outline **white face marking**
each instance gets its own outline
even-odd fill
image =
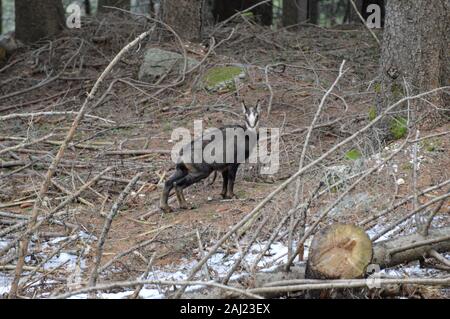
[[[257,119],[256,114],[253,112],[252,112],[248,115],[247,119],[248,117],[248,122],[251,128],[255,127]]]
[[[241,103],[243,112],[245,115],[245,122],[247,129],[251,130],[255,130],[257,127],[259,123],[260,107],[259,100],[256,106],[257,107],[253,107],[247,108],[243,102]]]

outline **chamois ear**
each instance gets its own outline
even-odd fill
[[[256,105],[256,110],[259,115],[261,112],[261,102],[258,98]]]
[[[245,101],[241,101],[242,110],[244,114],[247,114],[247,108],[244,102]]]

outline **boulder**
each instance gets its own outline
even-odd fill
[[[230,91],[235,89],[235,78],[243,79],[246,75],[245,68],[240,66],[218,66],[208,69],[203,78],[203,83],[205,88],[209,91],[221,91],[219,92]]]
[[[184,62],[184,58],[181,54],[174,52],[164,50],[157,48],[149,48],[145,53],[143,62],[139,69],[138,78],[141,81],[148,82],[152,82],[156,81],[161,77],[168,73],[173,74],[181,74],[183,70]],[[191,69],[199,63],[197,60],[191,58],[187,58],[187,70]]]

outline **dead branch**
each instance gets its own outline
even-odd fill
[[[60,295],[50,297],[53,299],[65,299],[77,295],[84,293],[88,293],[96,291],[103,290],[118,288],[122,288],[131,287],[139,285],[146,285],[150,284],[157,285],[164,285],[168,286],[177,285],[189,286],[198,285],[202,286],[215,287],[224,290],[230,291],[238,294],[244,296],[255,299],[262,299],[262,297],[256,294],[248,292],[245,290],[240,289],[230,286],[224,285],[214,282],[192,281],[188,281],[146,280],[135,280],[137,281],[118,282],[106,284],[99,285],[92,287],[88,287],[77,290]]]
[[[81,193],[87,189],[100,179],[101,176],[106,173],[112,169],[112,167],[108,167],[92,179],[85,184],[76,192],[71,196],[70,196],[53,209],[41,219],[34,224],[33,227],[29,227],[24,233],[18,236],[18,237],[11,241],[0,250],[0,257],[7,253],[10,249],[16,245],[18,241],[22,239],[23,237],[28,236],[38,229],[43,223],[54,217],[66,214],[66,212],[61,210],[68,204],[78,197]],[[7,228],[0,231],[0,237],[1,237],[11,232],[22,228],[30,224],[28,221],[25,221],[12,226]]]
[[[141,172],[136,174],[130,182],[121,193],[113,205],[106,219],[100,236],[98,241],[97,250],[95,257],[94,266],[90,276],[89,283],[90,286],[95,286],[98,278],[98,271],[102,257],[103,252],[103,248],[106,240],[107,235],[111,227],[112,222],[118,211],[124,203],[125,199],[131,191],[134,186],[143,173]]]
[[[444,265],[448,267],[450,267],[450,261],[437,252],[436,250],[432,249],[429,252],[429,256],[433,257],[434,258]]]
[[[44,141],[53,136],[53,133],[51,133],[47,135],[29,142],[23,142],[15,146],[14,146],[0,150],[0,155],[5,153],[25,147],[33,145],[41,142]]]
[[[187,280],[191,280],[194,276],[208,260],[227,239],[244,225],[253,217],[260,214],[260,210],[279,193],[306,171],[319,163],[335,151],[348,143],[358,136],[365,132],[377,123],[392,110],[406,101],[419,98],[442,90],[450,88],[450,87],[440,87],[412,96],[404,97],[384,110],[374,119],[368,124],[361,129],[334,146],[315,160],[309,163],[286,180],[273,191],[264,198],[255,208],[236,224],[220,239],[216,243],[211,249],[209,253],[192,268]],[[186,287],[182,287],[173,297],[177,298],[181,297]]]
[[[418,213],[427,207],[446,198],[450,196],[450,192],[446,193],[433,199],[426,203],[426,204],[422,205],[406,215],[400,218],[396,221],[386,227],[381,231],[370,239],[374,241],[378,239],[393,229],[400,224]]]
[[[408,284],[425,285],[450,286],[450,277],[446,277],[444,278],[406,278],[384,279],[361,279],[337,280],[323,281],[319,283],[304,284],[298,285],[284,285],[276,287],[265,287],[250,289],[248,291],[256,294],[279,293],[293,292],[297,291],[308,290],[336,289],[341,288],[352,288],[365,287],[375,283],[381,286],[395,284]]]
[[[72,124],[71,128],[67,134],[65,139],[47,172],[46,177],[41,186],[38,196],[38,201],[36,201],[31,214],[31,219],[28,226],[28,230],[32,229],[36,224],[39,213],[40,204],[42,199],[47,192],[52,178],[60,161],[63,156],[66,149],[71,140],[72,140],[78,126],[87,111],[88,106],[93,99],[100,85],[107,75],[123,56],[133,47],[150,34],[154,30],[153,29],[143,33],[130,43],[123,48],[109,64],[97,80],[88,95],[85,101]],[[29,238],[27,235],[23,240],[21,244],[18,262],[14,277],[9,294],[9,298],[15,298],[17,294],[18,283],[21,275],[24,262],[28,249]]]
[[[151,270],[151,268],[155,259],[156,255],[156,252],[154,252],[151,257],[146,269],[141,278],[145,280],[148,276]],[[136,299],[139,295],[139,294],[143,287],[143,285],[138,285],[135,289],[132,295],[129,296],[129,299]]]

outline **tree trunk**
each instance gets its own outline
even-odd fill
[[[31,0],[22,0],[20,1],[15,1],[16,23],[16,38],[25,43],[31,43],[47,37],[52,37],[61,31],[64,27],[64,11],[61,0],[43,0],[39,1]]]
[[[215,20],[220,21],[225,20],[238,12],[246,9],[262,1],[263,0],[213,0],[213,13]],[[272,1],[258,6],[251,11],[255,16],[257,22],[263,25],[272,25],[272,20],[273,14]]]
[[[2,34],[2,25],[3,21],[2,10],[2,0],[0,0],[0,34]]]
[[[282,21],[284,26],[297,25],[295,24],[301,23],[306,21],[308,17],[308,0],[283,0],[282,17]]]
[[[346,11],[344,19],[344,22],[352,24],[361,24],[361,20],[355,10],[352,4],[351,5],[351,0],[347,0]],[[354,2],[359,12],[362,13],[363,5],[363,0],[354,0]]]
[[[172,27],[182,39],[192,41],[201,41],[203,8],[202,10],[203,0],[165,0],[163,4],[163,21]]]
[[[252,10],[252,11],[256,17],[256,21],[260,24],[265,26],[269,26],[272,25],[273,11],[272,1],[269,2],[261,5]],[[257,1],[252,1],[250,2],[250,6],[257,4],[261,0],[255,0]]]
[[[120,8],[128,10],[130,9],[130,0],[98,0],[98,12],[106,12],[113,9],[110,9],[106,8],[103,6],[108,6]]]
[[[306,278],[313,279],[343,279],[362,278],[372,258],[372,244],[369,238],[363,229],[357,226],[341,224],[334,224],[315,234],[309,253],[308,262],[306,272]]]
[[[84,0],[84,4],[83,2],[85,14],[88,16],[89,15],[91,15],[91,5],[90,0]]]
[[[405,96],[408,88],[409,96],[442,86],[449,85],[448,68],[449,55],[448,38],[448,27],[449,23],[448,14],[449,5],[447,0],[435,0],[432,4],[428,1],[422,0],[411,1],[407,0],[388,0],[386,7],[386,16],[380,64],[380,75],[381,83],[375,87],[377,94],[377,106],[378,112]],[[414,110],[413,119],[424,116],[425,121],[420,126],[430,128],[442,122],[444,114],[424,101],[417,100],[410,103],[410,109]],[[442,91],[425,98],[436,106],[443,108],[448,107],[448,95],[445,99]],[[393,119],[387,119],[378,126],[381,130],[383,139],[392,137],[393,133],[391,128]],[[404,119],[408,118],[406,103],[397,110]],[[404,83],[408,84],[406,89]]]
[[[309,23],[314,24],[318,24],[319,20],[319,0],[308,0],[308,13]]]

